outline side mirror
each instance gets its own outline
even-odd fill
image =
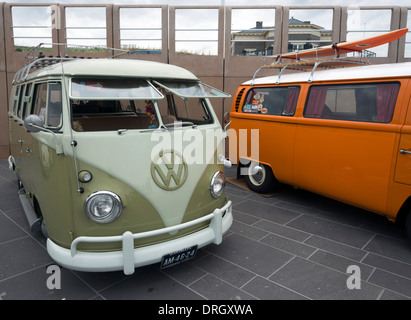
[[[34,133],[38,132],[43,129],[44,124],[43,120],[37,115],[34,114],[27,116],[24,121],[24,126],[28,132],[32,132]]]

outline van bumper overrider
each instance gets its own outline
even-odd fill
[[[233,222],[232,211],[232,204],[229,200],[224,207],[215,209],[214,212],[200,218],[178,225],[156,230],[140,233],[132,234],[129,230],[118,236],[94,237],[81,236],[75,239],[71,245],[71,249],[64,248],[54,243],[51,239],[47,239],[47,251],[54,261],[60,265],[74,270],[83,271],[102,272],[123,270],[125,274],[133,274],[135,268],[155,263],[160,262],[164,255],[181,250],[196,244],[200,248],[212,243],[217,244],[221,244],[223,234],[229,229]],[[198,224],[207,220],[211,220],[209,227],[203,229],[183,237],[153,245],[138,248],[134,248],[134,240],[158,235],[173,232]],[[113,242],[114,241],[122,241],[122,250],[109,252],[87,252],[77,251],[77,245],[82,242],[95,243]]]

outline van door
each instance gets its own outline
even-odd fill
[[[55,149],[56,139],[56,135],[50,132],[42,132],[34,133],[28,132],[21,121],[16,132],[19,149],[17,152],[19,156],[14,156],[16,160],[19,175],[25,187],[26,191],[33,192],[38,184],[41,169],[40,164],[45,162],[44,153],[48,145],[52,145]],[[61,84],[58,82],[42,82],[34,85],[27,84],[25,88],[26,93],[23,98],[18,112],[18,116],[22,121],[30,114],[37,114],[44,122],[44,126],[50,131],[58,132],[61,127],[62,121],[61,94]]]
[[[401,136],[398,150],[396,166],[395,171],[394,181],[401,183],[407,184],[411,185],[411,109],[411,97],[405,97],[404,101],[408,101],[408,110],[406,115],[406,119],[404,125],[401,130]],[[410,92],[409,88],[406,92]],[[411,86],[411,83],[408,85]]]
[[[23,122],[29,111],[29,106],[31,101],[32,83],[20,85],[16,91],[16,95],[14,103],[13,112],[15,116],[11,125],[11,152],[16,162],[17,168],[17,172],[20,178],[25,175],[27,171],[27,164],[32,156],[33,140],[24,127]],[[18,98],[17,95],[17,90],[18,92]]]
[[[396,103],[399,92],[404,95],[407,82],[370,82],[368,83],[355,83],[323,85],[312,85],[309,91],[303,116],[297,127],[296,147],[294,161],[294,180],[296,185],[338,200],[370,210],[382,213],[386,210],[390,178],[392,175],[393,151],[397,144],[399,131],[402,125],[401,116],[401,103]]]

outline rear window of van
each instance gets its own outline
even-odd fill
[[[400,83],[374,83],[372,84],[353,84],[341,85],[319,86],[311,86],[308,96],[303,117],[354,121],[385,123],[391,122],[400,86]]]

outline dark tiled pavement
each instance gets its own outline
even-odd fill
[[[234,204],[233,213],[235,222],[221,245],[212,245],[200,250],[195,260],[161,271],[157,265],[140,268],[132,276],[126,276],[121,272],[94,273],[76,272],[61,268],[61,289],[48,289],[51,273],[46,268],[54,263],[46,252],[44,237],[30,232],[17,195],[17,184],[15,174],[8,171],[7,161],[0,159],[0,300],[41,299],[77,299],[200,300],[249,300],[351,299],[388,300],[411,299],[411,242],[407,240],[404,231],[384,218],[304,191],[291,189],[272,197],[263,197],[231,184],[227,184],[227,193]],[[361,289],[347,289],[347,280],[351,274],[346,271],[351,264],[359,267],[361,279]],[[234,176],[234,170],[229,170],[228,175]]]

